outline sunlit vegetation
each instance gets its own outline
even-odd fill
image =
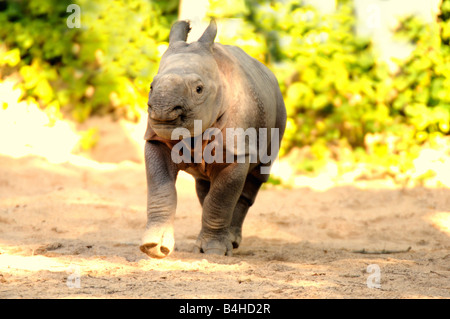
[[[81,0],[77,1],[54,0],[44,1],[12,1],[0,2],[0,59],[1,75],[5,77],[15,73],[19,78],[19,84],[25,91],[24,99],[34,100],[51,113],[65,111],[78,121],[83,121],[92,115],[114,114],[115,116],[135,119],[138,114],[137,109],[145,107],[149,84],[152,77],[156,73],[161,50],[165,49],[164,44],[167,40],[171,23],[176,19],[178,1],[112,1],[108,0],[94,1]],[[81,9],[81,28],[69,28],[66,21],[72,12],[65,12],[70,3],[77,3]]]
[[[426,25],[413,16],[398,23],[397,36],[409,39],[416,47],[407,61],[398,61],[398,70],[394,73],[373,53],[371,40],[355,36],[355,19],[352,1],[338,1],[335,14],[323,15],[314,8],[293,0],[280,1],[240,0],[217,1],[211,0],[208,15],[217,19],[220,25],[218,38],[222,43],[237,45],[272,69],[278,78],[284,96],[288,114],[287,128],[282,147],[282,157],[298,147],[306,150],[297,162],[296,170],[303,173],[316,172],[331,160],[353,163],[364,163],[388,175],[399,176],[411,170],[422,146],[438,147],[450,131],[450,0],[443,0],[436,24]],[[145,109],[149,84],[156,73],[161,53],[166,49],[170,27],[177,18],[179,1],[152,1],[140,0],[118,1],[105,0],[93,1],[82,0],[72,1],[11,1],[0,1],[0,79],[13,78],[23,93],[20,99],[38,104],[55,120],[67,115],[81,122],[94,115],[112,114],[117,118],[137,119],[140,110]],[[81,28],[67,28],[66,21],[69,14],[66,10],[70,3],[77,3],[82,9]],[[93,147],[98,136],[94,130],[84,134],[83,148]],[[0,109],[8,109],[8,103],[3,102]]]

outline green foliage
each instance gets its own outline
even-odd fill
[[[450,1],[448,0],[443,0],[443,1],[441,5],[439,19],[441,29],[440,36],[441,34],[442,43],[446,45],[447,45],[447,50],[449,50],[450,40]]]
[[[91,128],[89,129],[81,132],[81,135],[79,143],[81,150],[86,151],[87,151],[93,148],[98,142],[100,137],[98,128]]]
[[[394,79],[393,87],[396,98],[392,105],[394,110],[405,117],[407,123],[412,125],[416,132],[416,140],[421,142],[430,137],[448,134],[450,130],[450,51],[448,45],[448,30],[450,10],[450,0],[444,0],[442,4],[442,11],[439,23],[435,25],[422,24],[417,18],[409,17],[402,22],[398,29],[400,35],[406,37],[417,45],[409,59],[403,63],[402,67]]]
[[[387,66],[376,59],[370,40],[356,36],[352,1],[338,1],[336,13],[329,15],[320,15],[314,8],[293,0],[284,1],[237,0],[226,3],[228,8],[245,8],[237,13],[232,9],[227,11],[223,2],[214,1],[210,13],[214,17],[243,18],[241,31],[229,37],[222,37],[221,42],[247,44],[241,40],[251,36],[257,42],[251,55],[267,64],[277,75],[284,96],[288,114],[288,120],[281,155],[286,154],[293,147],[309,147],[309,157],[300,161],[298,168],[304,172],[315,171],[330,158],[365,162],[380,166],[393,173],[404,172],[411,168],[412,161],[417,155],[416,146],[448,133],[450,120],[450,56],[448,46],[450,35],[449,19],[450,11],[449,0],[443,0],[439,25],[427,25],[412,17],[405,19],[397,31],[398,36],[406,37],[417,47],[406,61],[399,61],[399,71],[392,75]],[[353,150],[352,155],[343,155],[346,148]]]
[[[255,0],[210,0],[209,15],[216,18],[220,24],[218,39],[221,43],[237,45],[272,69],[278,78],[288,112],[287,126],[280,155],[286,155],[293,147],[305,147],[310,154],[299,161],[298,169],[304,172],[314,172],[332,158],[336,160],[371,163],[395,174],[409,170],[420,146],[425,143],[432,144],[434,140],[450,133],[450,0],[442,0],[438,23],[429,25],[421,23],[415,16],[404,19],[398,27],[397,36],[407,38],[416,48],[408,59],[398,62],[398,72],[392,73],[373,53],[371,40],[355,36],[355,20],[352,0],[339,0],[335,14],[323,15],[298,0],[271,1]],[[161,53],[166,49],[170,26],[176,20],[179,1],[119,0],[64,0],[30,1],[9,0],[0,2],[0,75],[19,74],[25,98],[37,100],[56,120],[62,111],[70,111],[77,120],[82,121],[92,115],[112,113],[122,117],[135,118],[139,107],[145,107],[149,83],[156,72]],[[81,7],[81,28],[68,28],[67,19],[71,13],[65,11],[71,2]],[[94,145],[97,137],[95,131],[85,132],[85,145],[88,149]]]
[[[176,19],[178,1],[154,1],[136,0],[118,1],[106,0],[92,1],[86,0],[70,1],[66,0],[28,1],[9,0],[0,3],[0,36],[2,44],[0,48],[0,66],[4,73],[19,72],[22,78],[22,85],[28,98],[34,98],[44,107],[51,105],[70,111],[77,120],[82,121],[92,114],[103,114],[112,113],[130,118],[136,118],[138,108],[145,107],[149,84],[156,71],[160,54],[168,37],[170,25]],[[67,22],[73,12],[66,12],[70,3],[76,3],[81,9],[81,28],[69,28]]]

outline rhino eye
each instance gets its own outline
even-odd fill
[[[200,94],[203,92],[203,87],[201,86],[197,86],[196,91],[199,95]]]

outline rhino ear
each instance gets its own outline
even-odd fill
[[[213,45],[217,32],[217,25],[214,19],[213,18],[210,22],[209,26],[207,28],[204,32],[202,36],[198,39],[198,42],[204,43],[208,45],[209,47]]]
[[[187,21],[177,21],[172,27],[170,31],[169,40],[169,45],[174,43],[178,41],[184,41],[184,43],[187,39],[188,34],[191,29],[189,21],[185,20]]]

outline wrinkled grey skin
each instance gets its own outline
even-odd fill
[[[225,128],[269,128],[279,128],[279,143],[285,130],[286,113],[284,104],[276,78],[264,65],[249,56],[238,47],[222,45],[214,42],[217,31],[216,24],[213,20],[198,41],[188,44],[186,40],[190,27],[188,21],[178,21],[171,29],[168,48],[161,60],[159,70],[152,83],[148,101],[149,111],[148,125],[146,134],[145,157],[148,187],[147,224],[140,249],[149,256],[157,258],[164,258],[174,250],[174,234],[173,225],[177,202],[175,183],[179,170],[184,170],[193,175],[196,181],[196,191],[202,207],[202,227],[195,245],[195,251],[209,254],[232,255],[232,249],[238,247],[242,238],[242,224],[249,208],[254,202],[261,185],[268,180],[268,175],[260,173],[260,168],[264,163],[250,163],[247,155],[245,163],[185,163],[175,164],[171,158],[171,149],[179,140],[171,140],[171,132],[178,127],[186,128],[193,134],[194,120],[202,120],[203,131],[210,127],[219,128],[226,137]],[[268,148],[272,139],[269,134]]]

